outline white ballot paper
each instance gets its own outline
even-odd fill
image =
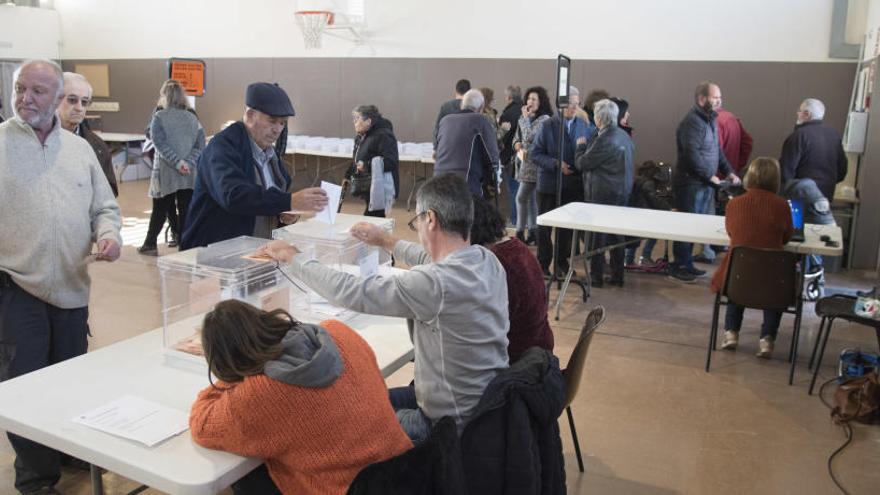
[[[321,183],[321,187],[326,193],[328,197],[328,203],[325,208],[316,214],[315,220],[332,225],[335,221],[338,209],[342,191],[342,186],[323,181]]]
[[[126,395],[110,403],[72,418],[72,421],[113,435],[139,442],[149,447],[153,446],[188,429],[188,414],[138,397]]]
[[[362,278],[368,278],[376,274],[378,270],[379,256],[378,250],[371,250],[370,253],[359,260],[360,276]]]

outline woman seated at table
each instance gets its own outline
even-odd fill
[[[478,244],[490,250],[498,259],[506,271],[510,327],[507,335],[509,362],[514,363],[529,347],[536,346],[553,351],[554,339],[547,317],[546,289],[542,272],[536,258],[528,248],[526,244],[517,238],[511,238],[506,235],[504,220],[496,208],[483,198],[474,197],[474,219],[470,235],[470,244]]]
[[[787,202],[776,193],[780,188],[780,167],[777,159],[766,157],[758,157],[750,163],[744,180],[745,194],[734,198],[727,205],[725,219],[726,228],[730,238],[731,251],[738,246],[782,250],[793,234],[793,229],[790,208]],[[771,356],[782,315],[780,311],[764,310],[757,357],[767,358]],[[721,349],[732,350],[736,349],[745,307],[732,304],[727,304],[724,337]],[[728,255],[713,277],[711,286],[712,292],[718,292],[723,289],[729,264]]]
[[[233,485],[233,493],[345,493],[357,473],[367,465],[396,456],[411,448],[412,444],[400,426],[388,398],[388,392],[371,349],[361,337],[341,322],[329,320],[318,326],[300,323],[282,309],[266,312],[235,299],[218,303],[204,318],[202,340],[209,371],[220,380],[201,392],[191,409],[190,426],[194,441],[202,446],[266,460],[264,464]]]

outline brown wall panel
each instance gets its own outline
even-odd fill
[[[256,80],[279,82],[290,94],[298,114],[291,122],[291,133],[332,136],[351,136],[350,110],[358,103],[375,103],[394,123],[400,141],[429,141],[440,104],[450,98],[455,81],[467,76],[475,86],[490,86],[496,91],[495,108],[504,108],[503,88],[513,82],[524,88],[540,83],[551,91],[555,80],[555,60],[463,59],[267,58],[263,59],[208,59],[207,95],[197,100],[197,111],[209,134],[216,132],[224,121],[241,119],[246,85]],[[738,115],[755,139],[755,154],[778,155],[783,140],[793,128],[795,107],[807,95],[821,98],[828,107],[826,121],[842,131],[853,75],[852,64],[835,63],[700,62],[573,60],[573,83],[584,93],[600,86],[630,101],[638,161],[649,159],[675,160],[675,127],[693,102],[692,91],[698,82],[707,78],[720,83],[726,107]],[[120,102],[121,112],[102,114],[106,131],[139,132],[145,127],[166,71],[164,59],[91,61],[111,64],[111,100]],[[77,61],[64,62],[69,71]]]

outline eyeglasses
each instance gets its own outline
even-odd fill
[[[68,104],[72,105],[76,105],[79,103],[81,103],[83,107],[89,107],[92,102],[90,98],[86,97],[81,98],[75,95],[67,95],[65,98]]]
[[[415,225],[416,221],[421,217],[427,213],[427,211],[423,211],[414,216],[407,224],[407,225],[412,231],[416,231],[417,229]]]

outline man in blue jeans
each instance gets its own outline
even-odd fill
[[[721,106],[721,92],[718,85],[709,81],[699,83],[695,91],[695,104],[681,121],[676,132],[677,150],[678,157],[673,179],[674,207],[681,212],[708,214],[710,210],[710,204],[714,199],[714,186],[721,182],[716,173],[720,170],[733,184],[739,184],[740,180],[733,171],[719,144],[715,110]],[[673,246],[674,260],[670,269],[670,277],[681,282],[693,282],[697,276],[704,276],[706,271],[695,268],[693,264],[693,243],[675,242]]]

